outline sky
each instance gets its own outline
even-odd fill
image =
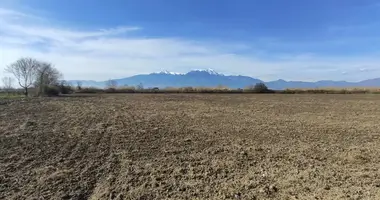
[[[210,68],[227,75],[247,75],[267,81],[280,79],[309,81],[324,80],[336,80],[357,81],[380,77],[380,0],[374,0],[151,0],[0,0],[0,77],[11,76],[4,72],[4,68],[21,57],[31,57],[51,63],[62,72],[66,80],[105,80],[166,70],[181,73],[194,69]]]

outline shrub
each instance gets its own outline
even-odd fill
[[[58,85],[59,92],[62,94],[70,94],[74,92],[74,90],[71,86],[63,84],[59,84],[61,85]]]
[[[58,86],[53,86],[49,85],[51,86],[46,86],[44,90],[45,91],[45,95],[50,96],[58,96],[60,93],[60,88],[56,87]]]
[[[269,89],[268,88],[264,83],[257,83],[257,84],[249,86],[245,89],[245,92],[260,93],[274,93],[274,91]]]
[[[116,88],[110,87],[104,90],[105,93],[116,93],[116,91],[117,93]]]
[[[77,93],[102,93],[105,91],[103,90],[98,88],[92,87],[88,87],[86,88],[82,88],[82,90],[79,90],[75,92]]]
[[[132,87],[126,87],[122,88],[108,88],[103,91],[106,93],[134,93],[135,91],[136,90]]]
[[[127,86],[118,88],[117,89],[116,91],[119,93],[135,93],[136,90],[135,87],[131,86],[130,87]]]
[[[151,88],[151,92],[155,93],[159,93],[160,91],[161,90],[157,87],[153,87],[155,88]]]
[[[258,83],[254,86],[253,91],[253,92],[258,93],[268,93],[269,91],[268,87],[263,83]]]

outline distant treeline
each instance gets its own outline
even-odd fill
[[[233,94],[246,93],[265,93],[288,94],[380,94],[380,88],[323,88],[299,89],[273,90],[267,88],[262,82],[258,84],[241,89],[233,89],[225,87],[174,87],[160,88],[156,87],[152,88],[144,88],[140,86],[136,87],[132,86],[114,87],[109,87],[104,89],[92,87],[76,87],[68,85],[57,87],[60,90],[53,89],[49,89],[46,91],[49,96],[56,96],[60,94],[96,94],[129,93],[229,93]],[[0,96],[3,96],[4,94],[11,95],[22,95],[24,90],[20,89],[4,90],[0,89]],[[32,94],[36,92],[37,88],[30,88]]]
[[[336,88],[304,89],[296,89],[276,90],[272,90],[267,88],[264,83],[260,83],[255,85],[244,88],[233,89],[226,87],[178,87],[156,88],[158,87],[150,88],[146,88],[129,86],[125,87],[111,87],[103,89],[92,87],[75,88],[75,93],[89,94],[102,93],[267,93],[290,94],[363,94],[370,93],[374,94],[376,93],[380,94],[380,89],[372,88]]]

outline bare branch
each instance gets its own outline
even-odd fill
[[[20,59],[6,67],[5,71],[11,73],[14,75],[18,82],[20,86],[21,87],[25,89],[25,95],[28,95],[28,88],[34,83],[37,70],[39,66],[39,62],[36,60],[32,58],[20,58]]]
[[[37,71],[35,85],[38,89],[39,87],[39,93],[40,95],[45,93],[46,86],[57,85],[59,84],[59,81],[63,76],[60,72],[49,63],[44,62],[40,62]]]
[[[82,82],[81,81],[77,81],[77,90],[81,90],[82,88]]]
[[[106,86],[108,88],[116,88],[117,86],[117,82],[115,80],[111,80],[111,79],[107,81]]]

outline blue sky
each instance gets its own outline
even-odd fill
[[[120,78],[138,74],[166,70],[183,73],[195,68],[211,68],[224,74],[243,74],[266,80],[284,79],[289,80],[342,80],[355,81],[380,77],[380,1],[376,0],[215,0],[70,0],[63,1],[52,0],[0,0],[0,72],[8,64],[22,56],[29,56],[51,62],[64,73],[66,79],[81,79],[104,80],[111,78]]]

